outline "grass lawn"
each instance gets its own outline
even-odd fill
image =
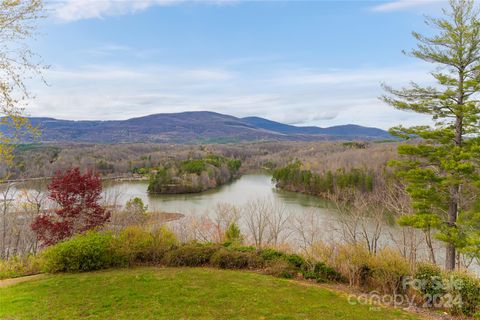
[[[6,287],[0,289],[0,319],[193,319],[350,319],[360,320],[419,319],[414,316],[391,309],[371,310],[368,306],[350,305],[346,298],[328,290],[312,286],[306,286],[282,279],[247,272],[194,268],[137,268],[102,271],[90,273],[53,275]]]

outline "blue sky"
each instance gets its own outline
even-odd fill
[[[239,116],[255,115],[293,124],[326,126],[350,123],[387,128],[400,123],[407,125],[425,123],[425,117],[393,110],[378,100],[383,82],[398,86],[407,84],[410,79],[427,84],[431,81],[428,74],[432,67],[405,56],[400,51],[414,47],[411,31],[429,32],[423,22],[423,14],[437,15],[446,3],[441,1],[242,1],[189,1],[173,0],[117,1],[72,0],[48,3],[49,18],[42,22],[34,48],[51,68],[44,74],[49,86],[33,83],[32,88],[36,97],[29,105],[30,115],[72,119],[123,119],[155,113],[194,110],[208,110]]]

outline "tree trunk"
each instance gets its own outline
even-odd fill
[[[447,223],[449,228],[455,228],[457,220],[458,212],[458,196],[459,190],[458,186],[454,186],[451,188],[450,197],[451,197],[449,206],[448,215],[448,221]],[[456,263],[456,249],[454,244],[449,242],[446,247],[446,253],[445,268],[448,270],[454,270]]]
[[[456,224],[458,216],[459,203],[460,195],[460,185],[453,185],[450,190],[450,200],[448,214],[448,219],[447,223],[449,228],[457,228]],[[456,248],[453,243],[449,242],[446,247],[446,253],[445,268],[448,270],[454,270],[456,265]],[[463,114],[456,115],[455,132],[455,145],[461,148],[463,144]],[[458,104],[463,105],[464,98],[463,94],[463,74],[461,74],[459,79],[460,87],[460,94]]]
[[[446,252],[446,257],[445,266],[446,270],[453,270],[455,269],[456,253],[456,249],[454,245],[450,243],[447,243]]]
[[[436,264],[435,252],[432,241],[431,232],[430,228],[429,227],[428,231],[424,231],[426,243],[428,247],[429,251],[430,261],[431,263]]]

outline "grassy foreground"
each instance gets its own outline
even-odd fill
[[[247,272],[194,268],[135,268],[76,274],[53,275],[7,287],[0,288],[0,319],[7,319],[247,319],[354,319],[358,320],[418,319],[414,317],[393,309],[370,310],[369,306],[349,305],[347,298],[322,288],[301,285],[287,280]]]

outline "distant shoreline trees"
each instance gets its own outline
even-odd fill
[[[278,188],[288,191],[298,192],[325,197],[342,190],[349,189],[355,189],[356,191],[367,192],[373,191],[374,185],[374,173],[368,170],[358,169],[345,170],[341,169],[334,171],[328,170],[323,173],[318,173],[302,168],[302,163],[299,161],[295,161],[285,166],[277,169],[273,170],[272,178]]]
[[[150,171],[150,179],[148,187],[148,192],[152,194],[165,194],[188,193],[193,193],[205,191],[226,183],[230,182],[238,176],[239,170],[241,165],[241,161],[236,159],[215,155],[209,155],[203,158],[185,160],[167,166],[163,166],[147,169],[140,169],[141,173]]]

